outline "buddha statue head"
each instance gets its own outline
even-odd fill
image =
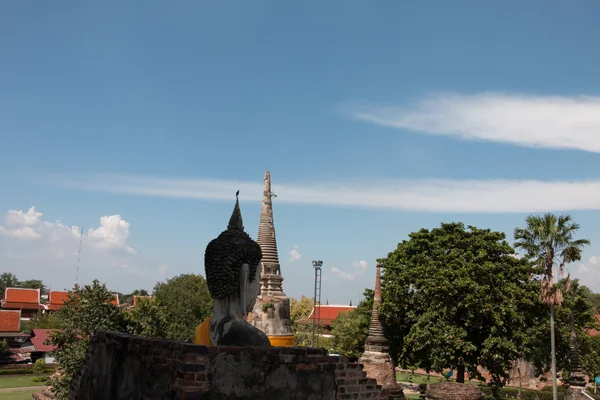
[[[246,322],[246,316],[253,308],[260,290],[260,264],[262,257],[262,252],[260,247],[244,230],[242,217],[239,205],[239,200],[236,194],[236,203],[226,230],[208,244],[205,253],[205,270],[208,289],[214,302],[210,325],[211,341],[213,345],[252,346],[270,345],[268,338],[263,332]]]

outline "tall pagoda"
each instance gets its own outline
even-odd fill
[[[249,313],[247,321],[267,334],[273,346],[294,346],[294,335],[291,328],[290,309],[290,300],[283,291],[282,285],[283,279],[278,254],[276,237],[273,218],[271,180],[269,171],[266,171],[264,179],[264,187],[257,243],[261,246],[263,257],[261,264],[261,290],[256,302],[253,312]]]

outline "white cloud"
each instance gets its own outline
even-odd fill
[[[584,96],[540,96],[487,92],[471,95],[451,93],[436,94],[425,98],[413,105],[396,107],[365,105],[354,105],[346,107],[346,111],[354,118],[385,126],[400,128],[432,135],[442,135],[471,140],[501,142],[530,147],[583,150],[590,152],[600,152],[600,97]]]
[[[339,276],[343,279],[350,280],[354,280],[364,274],[368,267],[368,263],[363,260],[358,261],[353,261],[352,266],[353,272],[351,273],[343,271],[335,266],[332,267],[331,272]]]
[[[353,263],[353,266],[354,268],[359,270],[360,271],[365,272],[368,266],[368,264],[366,261],[362,260],[358,261],[354,261]]]
[[[278,203],[286,203],[357,207],[437,212],[496,213],[586,210],[600,210],[600,180],[574,181],[502,180],[443,180],[437,179],[415,180],[393,180],[373,179],[360,181],[334,182],[320,182],[308,184],[274,184]],[[67,178],[53,181],[58,185],[86,190],[147,196],[222,200],[231,201],[239,188],[242,201],[262,201],[263,181],[222,181],[203,179],[170,179],[115,175],[94,175],[77,178]]]
[[[339,276],[343,279],[349,280],[353,280],[355,279],[355,275],[350,273],[345,272],[334,266],[333,266],[331,270],[331,272]]]
[[[127,276],[135,275],[140,276],[146,275],[144,271],[136,267],[137,251],[130,243],[130,224],[119,215],[101,216],[97,227],[85,230],[83,235],[79,265],[79,271],[77,271],[81,233],[81,228],[74,226],[68,226],[58,221],[52,222],[43,219],[43,214],[33,206],[26,211],[20,210],[9,210],[4,217],[4,221],[0,226],[0,263],[5,271],[13,272],[20,279],[41,279],[48,285],[62,289],[72,287],[77,273],[79,282],[86,283],[96,278],[120,289],[123,282],[127,282]]]
[[[290,256],[289,262],[294,262],[300,260],[302,256],[298,251],[299,246],[298,245],[294,245],[292,250],[289,252]]]

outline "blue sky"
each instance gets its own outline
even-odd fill
[[[73,286],[80,232],[71,226],[85,227],[78,280],[85,283],[96,277],[123,293],[184,272],[203,273],[204,246],[225,227],[238,189],[247,231],[256,238],[263,172],[272,171],[275,219],[285,291],[292,296],[312,294],[312,259],[324,260],[323,297],[334,303],[357,302],[364,288],[373,286],[375,259],[386,255],[412,231],[454,220],[511,233],[529,213],[570,212],[581,225],[581,236],[593,241],[581,261],[568,269],[596,291],[600,291],[600,234],[600,107],[599,54],[596,50],[600,29],[596,21],[600,6],[596,1],[558,2],[531,1],[377,2],[341,1],[163,2],[149,0],[57,3],[6,2],[0,9],[0,139],[0,212],[6,215],[0,229],[0,272],[13,271],[21,279],[41,277],[56,289]]]

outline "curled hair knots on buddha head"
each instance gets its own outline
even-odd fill
[[[243,229],[243,224],[238,200],[236,204],[227,229],[209,243],[206,248],[204,261],[207,286],[212,297],[216,299],[226,298],[239,289],[239,275],[242,264],[246,263],[250,266],[249,275],[249,281],[254,282],[258,265],[262,258],[262,252],[260,247]]]

